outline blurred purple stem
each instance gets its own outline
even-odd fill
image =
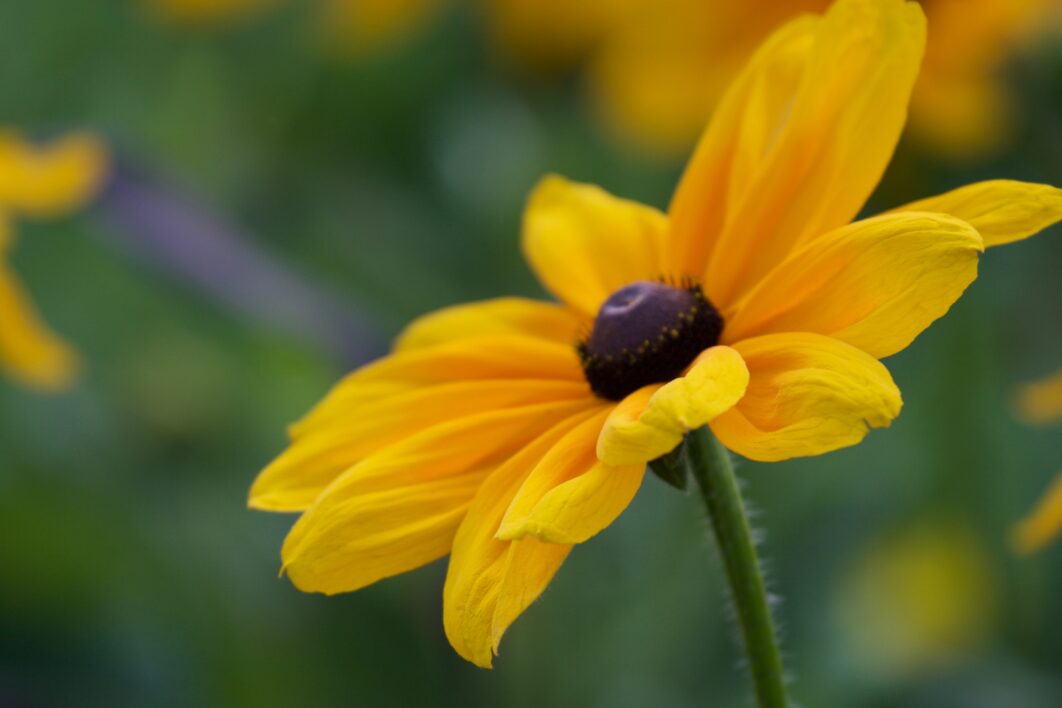
[[[187,199],[152,180],[134,176],[133,172],[118,164],[98,203],[117,228],[105,231],[101,237],[112,246],[165,273],[225,307],[234,314],[292,336],[326,352],[350,367],[380,355],[386,349],[378,329],[337,295],[320,286],[259,248],[254,238]]]

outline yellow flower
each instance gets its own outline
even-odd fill
[[[998,577],[982,543],[963,525],[936,520],[907,526],[870,543],[854,559],[841,577],[838,617],[842,634],[862,672],[889,679],[937,670],[970,655],[987,643],[998,608]]]
[[[1060,474],[1035,509],[1015,527],[1012,538],[1015,548],[1022,553],[1030,553],[1038,550],[1062,534],[1062,476]],[[1018,393],[1017,402],[1018,415],[1029,424],[1046,424],[1062,421],[1062,370],[1044,380],[1024,386]]]
[[[542,592],[571,549],[608,526],[634,498],[648,462],[676,448],[686,431],[706,425],[733,452],[766,462],[827,452],[859,442],[871,427],[888,426],[901,408],[900,393],[880,359],[902,350],[973,282],[982,248],[1026,237],[1062,218],[1062,189],[1007,181],[982,182],[878,216],[853,222],[883,172],[899,136],[924,46],[925,20],[918,5],[897,0],[841,0],[823,16],[806,16],[782,28],[765,43],[731,87],[688,165],[666,213],[560,177],[547,177],[532,191],[524,218],[523,249],[533,271],[562,304],[508,298],[447,308],[416,321],[398,338],[392,354],[351,374],[290,430],[291,446],[260,474],[249,494],[252,508],[302,512],[282,547],[283,568],[298,589],[331,593],[351,591],[451,554],[444,594],[444,627],[453,647],[468,660],[487,667],[507,626]]]
[[[613,130],[650,152],[673,152],[684,148],[695,139],[703,121],[716,104],[730,80],[761,40],[783,21],[809,11],[820,11],[829,5],[828,0],[660,0],[642,3],[642,13],[631,13],[591,60],[591,86],[604,120]],[[1033,30],[1044,31],[1052,10],[1052,0],[927,0],[923,4],[931,29],[923,70],[911,104],[912,129],[941,151],[960,154],[988,150],[1005,134],[1008,102],[1000,70]]]
[[[74,208],[86,201],[98,187],[105,171],[106,158],[103,149],[95,139],[83,134],[69,135],[46,147],[33,147],[11,132],[0,132],[0,368],[17,380],[47,390],[57,390],[68,384],[74,371],[75,357],[72,351],[43,324],[7,261],[12,242],[9,217],[20,215],[35,216],[52,216]]]

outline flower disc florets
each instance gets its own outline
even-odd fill
[[[723,328],[722,318],[695,282],[685,282],[678,286],[661,282],[639,281],[622,288],[611,295],[599,309],[589,336],[577,347],[586,378],[596,396],[611,400],[621,400],[630,393],[649,384],[667,382],[678,376],[704,350],[717,344]]]

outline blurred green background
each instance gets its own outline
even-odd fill
[[[312,296],[293,307],[284,285],[250,298],[210,272],[196,278],[196,258],[211,259],[210,247],[177,241],[190,260],[180,268],[111,188],[90,210],[61,221],[21,223],[14,261],[50,323],[81,350],[85,364],[80,386],[65,395],[44,397],[0,380],[0,705],[234,705],[737,706],[747,699],[721,577],[697,502],[649,477],[633,506],[614,526],[575,552],[548,591],[509,632],[491,673],[466,664],[447,646],[440,619],[445,561],[347,596],[302,595],[277,576],[280,543],[293,518],[246,511],[245,493],[257,470],[284,447],[283,431],[345,371],[382,349],[407,319],[446,304],[501,294],[541,294],[518,254],[517,239],[522,199],[541,172],[554,171],[663,207],[682,165],[635,156],[597,134],[574,76],[538,77],[495,60],[470,7],[443,12],[421,35],[376,56],[340,62],[312,48],[303,5],[294,4],[228,27],[195,32],[167,26],[134,2],[86,0],[1,1],[0,115],[4,123],[43,139],[77,127],[95,130],[113,147],[121,179],[241,238],[243,256],[267,259]],[[986,255],[979,279],[949,315],[889,364],[906,400],[902,417],[858,447],[816,459],[741,467],[766,545],[796,699],[805,706],[1052,707],[1062,705],[1062,543],[1028,559],[1011,555],[1006,535],[1062,467],[1062,429],[1027,429],[1010,415],[1013,387],[1062,367],[1062,237],[1058,230]],[[943,162],[905,142],[868,212],[989,176],[1062,183],[1062,48],[1056,42],[1011,67],[1021,122],[1005,155],[960,165]]]

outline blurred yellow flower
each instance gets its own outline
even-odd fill
[[[1062,369],[1054,374],[1038,382],[1028,384],[1019,389],[1016,402],[1017,412],[1021,419],[1030,424],[1038,425],[1051,423],[1062,422]]]
[[[1012,541],[1016,550],[1021,553],[1031,553],[1040,549],[1062,534],[1062,474],[1060,474],[1032,512],[1027,517],[1017,524],[1013,532]]]
[[[1038,550],[1062,534],[1062,475],[1060,475],[1032,512],[1015,527],[1012,538],[1015,549],[1022,553],[1030,553]],[[1019,390],[1017,398],[1017,410],[1020,417],[1030,424],[1044,424],[1062,422],[1062,370],[1044,380],[1024,386]]]
[[[998,578],[982,544],[969,530],[962,526],[935,521],[905,528],[868,545],[857,555],[841,579],[838,613],[842,635],[863,672],[872,672],[883,680],[935,670],[964,658],[983,647],[998,613]]]
[[[643,2],[642,13],[626,13],[627,20],[604,43],[591,59],[590,84],[604,121],[620,136],[650,152],[673,152],[684,149],[695,137],[703,120],[715,106],[729,80],[763,38],[783,20],[828,6],[827,0],[658,0]],[[960,154],[990,149],[1006,131],[1008,100],[1000,71],[1033,30],[1043,32],[1057,6],[1053,0],[928,0],[923,3],[931,29],[923,69],[911,103],[912,129],[941,151]]]
[[[43,147],[36,147],[25,142],[13,132],[0,132],[0,368],[17,380],[42,389],[57,390],[68,384],[74,371],[75,357],[71,349],[43,324],[8,263],[8,256],[13,240],[9,230],[12,216],[53,216],[75,208],[89,199],[102,182],[107,162],[103,148],[93,137],[83,134],[70,135]]]
[[[901,350],[948,309],[974,279],[982,248],[1025,238],[1062,218],[1062,189],[1002,180],[980,183],[853,223],[883,173],[899,138],[925,43],[925,20],[919,5],[898,0],[840,0],[823,16],[804,16],[772,34],[729,89],[686,169],[666,213],[557,176],[546,177],[531,193],[524,219],[522,247],[532,269],[561,305],[513,297],[454,307],[418,319],[399,337],[392,354],[351,374],[291,430],[291,446],[260,474],[249,494],[252,508],[302,512],[281,550],[285,571],[300,590],[332,593],[351,591],[451,554],[443,601],[445,633],[462,657],[489,667],[504,631],[544,589],[572,548],[608,526],[635,497],[648,462],[676,448],[687,431],[706,425],[727,448],[755,460],[772,461],[820,454],[860,442],[871,427],[888,426],[901,409],[900,392],[879,360]]]

